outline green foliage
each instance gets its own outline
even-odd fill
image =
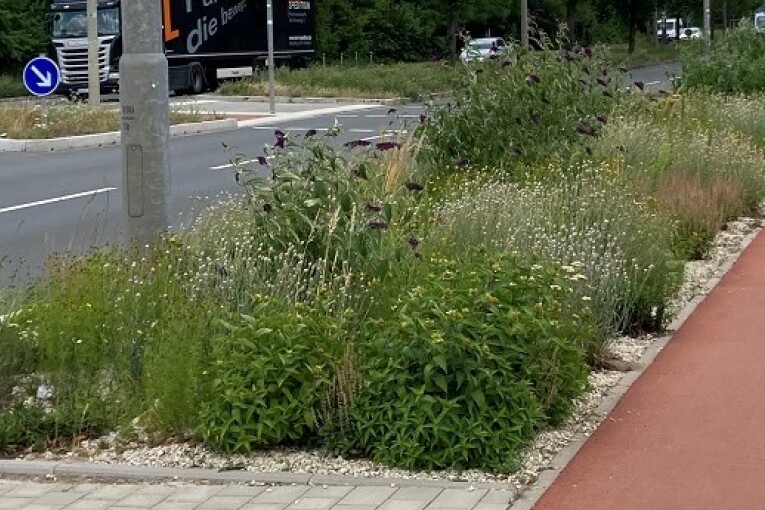
[[[203,406],[201,414],[202,435],[210,446],[228,452],[250,453],[253,449],[285,444],[306,444],[318,429],[321,406],[333,380],[335,362],[340,358],[342,347],[336,323],[318,311],[300,307],[285,310],[274,301],[265,300],[254,307],[251,315],[244,315],[238,320],[224,323],[226,333],[213,339],[213,362],[210,369],[210,398]]]
[[[751,21],[743,19],[738,27],[726,36],[716,38],[711,54],[707,55],[702,41],[695,41],[687,46],[682,55],[683,61],[682,83],[684,88],[699,89],[726,94],[752,93],[765,90],[765,35],[755,30]]]
[[[15,67],[32,57],[36,56],[47,47],[44,18],[49,2],[45,0],[27,0],[20,2],[13,0],[0,0],[0,70],[4,71],[11,67]]]
[[[503,169],[520,173],[524,165],[550,161],[558,157],[565,157],[591,143],[612,111],[620,93],[621,75],[608,64],[600,50],[585,54],[554,50],[551,45],[546,51],[513,53],[503,62],[488,62],[466,67],[466,83],[456,91],[450,107],[434,109],[423,131],[428,142],[422,153],[423,159],[444,172],[460,171],[454,167],[466,166],[473,170]]]
[[[490,256],[478,255],[459,262],[437,259],[422,262],[418,275],[394,302],[386,302],[365,327],[367,339],[360,345],[362,386],[345,419],[334,422],[330,435],[332,443],[342,451],[367,455],[378,461],[408,469],[475,468],[506,471],[514,468],[519,451],[540,427],[560,422],[571,408],[571,400],[585,390],[587,371],[582,347],[594,329],[586,306],[572,314],[565,301],[571,283],[553,265],[536,265],[511,255]]]

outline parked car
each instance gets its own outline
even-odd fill
[[[687,27],[680,32],[679,39],[682,40],[701,39],[703,36],[702,30],[698,27]]]
[[[497,58],[507,53],[509,48],[504,39],[497,37],[490,37],[486,38],[477,38],[469,41],[465,48],[461,51],[460,60],[464,62],[483,61],[493,58]]]

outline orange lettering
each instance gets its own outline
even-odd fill
[[[163,0],[163,7],[164,29],[164,38],[165,42],[172,41],[180,36],[180,30],[172,28],[171,11],[170,4],[170,0]]]

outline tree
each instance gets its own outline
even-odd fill
[[[0,69],[6,69],[16,67],[28,59],[37,55],[45,50],[47,43],[47,37],[44,20],[47,7],[47,0],[26,0],[21,2],[17,0],[0,0]]]

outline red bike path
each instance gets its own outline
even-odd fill
[[[553,484],[534,506],[534,510],[745,510],[765,509],[765,232],[757,236],[732,268],[681,327],[655,360],[638,379]]]

